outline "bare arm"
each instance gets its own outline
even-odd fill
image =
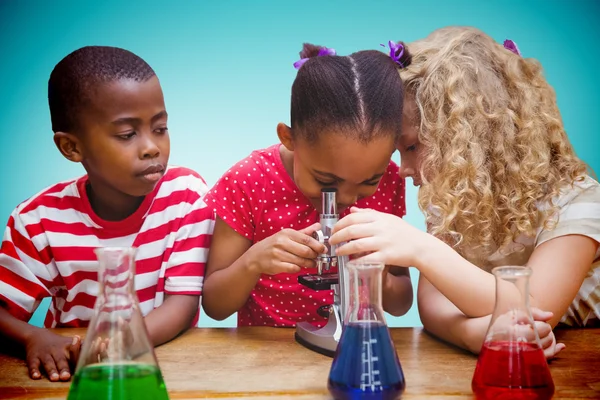
[[[37,332],[41,331],[42,329],[29,324],[14,317],[3,307],[2,307],[0,302],[0,334],[11,341],[24,347],[27,339],[33,336]]]
[[[210,250],[203,292],[203,306],[206,313],[212,318],[220,320],[226,318],[236,312],[244,305],[262,273],[272,275],[280,273],[297,273],[303,268],[311,268],[315,266],[315,258],[325,250],[325,246],[309,235],[320,227],[318,223],[312,225],[302,230],[283,229],[270,237],[252,245],[250,241],[236,232],[223,221],[217,218],[213,236],[213,242]]]
[[[424,328],[434,335],[445,341],[467,350],[473,353],[478,354],[491,319],[491,315],[477,318],[468,318],[450,301],[445,297],[422,275],[420,275],[417,295],[418,301],[419,314]]]
[[[46,329],[33,326],[12,316],[5,308],[0,305],[0,334],[8,339],[10,343],[15,343],[26,352],[26,361],[31,379],[40,379],[45,370],[49,380],[54,381],[66,381],[70,379],[72,370],[78,359],[81,342],[79,336],[67,337],[56,334]],[[4,343],[3,347],[8,344]]]
[[[209,317],[218,320],[223,320],[239,310],[245,303],[261,274],[251,272],[244,256],[253,243],[236,232],[221,219],[217,217],[211,247],[209,254],[203,289],[202,303],[204,310]]]
[[[384,275],[382,283],[382,301],[384,310],[395,316],[402,316],[411,308],[413,301],[413,292],[411,280],[408,268],[391,266],[388,272],[384,271]]]
[[[199,308],[200,296],[188,295],[168,295],[161,306],[151,311],[144,319],[151,341],[154,346],[158,346],[171,340],[189,328]]]
[[[421,275],[419,280],[418,297],[419,312],[425,329],[434,335],[445,341],[467,350],[475,354],[479,353],[483,344],[492,315],[474,318],[468,318]],[[565,348],[564,344],[556,342],[551,326],[548,322],[554,315],[550,312],[546,312],[536,308],[531,308],[532,314],[541,345],[546,358],[552,358]]]
[[[569,235],[552,239],[537,247],[532,254],[527,265],[533,270],[530,280],[530,305],[553,313],[553,318],[549,321],[552,326],[556,325],[577,293],[591,265],[599,243],[588,237],[579,235]],[[441,292],[468,317],[481,317],[492,313],[495,300],[495,278],[463,258],[450,247],[436,239],[436,243],[422,253],[417,262],[417,267],[427,280]]]

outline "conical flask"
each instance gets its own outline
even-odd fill
[[[342,333],[331,368],[327,387],[335,399],[397,399],[405,389],[404,375],[386,323],[382,306],[382,275],[384,267],[383,263],[364,263],[351,261],[346,264],[349,288],[349,300],[348,313],[345,319]]]
[[[492,271],[496,280],[496,303],[487,333],[479,355],[472,382],[472,389],[477,399],[550,399],[554,392],[554,384],[540,341],[529,306],[529,278],[532,272],[530,268],[517,266],[496,267]]]
[[[154,400],[168,399],[167,391],[144,322],[134,288],[135,264],[134,260],[136,248],[126,248],[108,247],[94,250],[99,262],[99,293],[95,303],[94,312],[85,337],[67,400],[99,400],[103,399]]]

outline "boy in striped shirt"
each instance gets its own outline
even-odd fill
[[[163,93],[155,73],[147,63],[129,51],[112,47],[90,46],[74,51],[57,64],[49,78],[48,95],[54,140],[58,149],[68,160],[82,164],[87,174],[77,179],[60,183],[44,190],[18,206],[10,216],[4,235],[0,255],[0,334],[24,348],[31,378],[40,379],[44,370],[51,381],[69,380],[81,343],[79,337],[63,337],[45,329],[34,327],[27,322],[43,298],[51,297],[52,301],[44,323],[45,328],[64,327],[86,327],[92,317],[94,303],[98,293],[97,270],[98,264],[93,250],[99,246],[137,247],[135,287],[150,338],[155,346],[171,340],[197,321],[205,265],[214,223],[213,213],[201,199],[208,189],[200,175],[188,169],[168,166],[170,144]]]

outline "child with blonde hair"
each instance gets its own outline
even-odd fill
[[[492,267],[507,265],[528,265],[533,271],[530,281],[530,303],[546,356],[551,358],[565,346],[556,342],[551,329],[558,324],[580,327],[600,325],[600,185],[587,174],[587,167],[575,154],[564,129],[553,89],[544,78],[539,61],[522,57],[514,41],[498,42],[475,28],[450,27],[437,30],[425,38],[407,46],[413,56],[411,65],[400,71],[406,90],[402,135],[398,144],[401,155],[401,177],[412,177],[415,185],[420,186],[418,200],[427,222],[427,233],[420,231],[399,218],[370,210],[353,209],[352,214],[338,222],[331,243],[352,241],[338,249],[338,254],[368,253],[362,259],[383,261],[387,264],[415,266],[420,272],[418,304],[424,328],[440,338],[476,353],[480,350],[495,303],[495,279],[491,272]]]

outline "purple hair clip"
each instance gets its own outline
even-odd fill
[[[508,39],[506,40],[505,40],[503,44],[504,48],[514,53],[519,56],[522,56],[520,51],[517,45],[514,41]]]
[[[388,44],[390,51],[389,50],[389,55],[392,60],[403,68],[405,68],[402,62],[400,61],[404,53],[404,46],[400,43],[396,43],[392,41],[389,41]],[[383,44],[381,44],[382,47],[387,47]]]
[[[334,50],[336,49],[323,47],[319,51],[317,56],[336,56],[336,51]],[[296,69],[299,69],[305,62],[309,60],[309,57],[305,58],[303,58],[297,61],[293,64]]]

